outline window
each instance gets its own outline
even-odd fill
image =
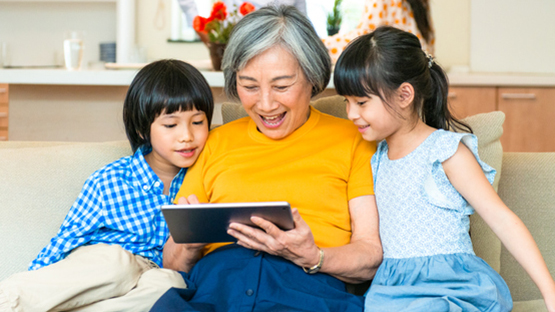
[[[172,12],[171,41],[194,41],[198,39],[192,27],[192,21],[196,15],[209,16],[213,1],[199,0],[172,0]],[[320,37],[327,37],[327,14],[332,11],[334,0],[305,0],[307,7],[307,13],[314,26],[316,31]],[[343,0],[342,7],[343,17],[342,21],[341,32],[348,31],[355,28],[360,20],[364,4],[364,0]],[[244,1],[236,0],[224,0],[225,4],[234,3],[241,3]]]

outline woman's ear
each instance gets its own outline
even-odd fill
[[[405,82],[400,85],[400,86],[397,91],[398,95],[399,102],[399,106],[404,109],[405,108],[409,107],[412,103],[414,99],[414,89],[412,85],[409,83]]]

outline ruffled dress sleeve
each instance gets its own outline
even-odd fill
[[[435,139],[429,142],[430,146],[429,161],[431,165],[431,169],[430,173],[424,181],[423,185],[425,194],[431,203],[437,206],[449,209],[458,210],[468,215],[472,214],[475,211],[453,186],[448,179],[443,168],[442,163],[454,155],[458,148],[461,141],[472,152],[489,182],[492,184],[496,175],[496,170],[481,160],[478,153],[478,143],[476,135],[465,133],[457,133],[443,130],[439,130],[434,133]]]

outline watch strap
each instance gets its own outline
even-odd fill
[[[308,273],[309,274],[314,274],[318,272],[321,268],[323,264],[324,256],[324,252],[322,249],[318,248],[319,250],[319,260],[317,264],[309,268],[307,268],[303,267],[304,272]]]

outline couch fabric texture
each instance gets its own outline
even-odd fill
[[[0,144],[0,234],[2,241],[0,248],[0,281],[14,273],[26,270],[28,265],[56,233],[63,220],[79,193],[85,181],[94,171],[123,156],[132,154],[127,141],[103,143],[71,143],[15,142],[8,141]]]

